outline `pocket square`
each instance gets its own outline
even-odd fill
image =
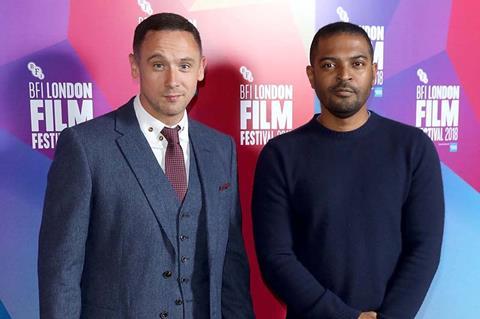
[[[219,186],[219,190],[220,192],[223,191],[228,190],[226,189],[230,188],[231,184],[229,183],[225,183]]]

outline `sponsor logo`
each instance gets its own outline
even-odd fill
[[[31,127],[32,149],[54,149],[59,135],[62,130],[93,118],[93,84],[90,82],[60,82],[38,81],[28,82],[28,92],[29,96]],[[31,61],[27,66],[35,78],[42,80],[46,77],[41,68]]]
[[[260,84],[254,83],[254,79],[253,72],[243,65],[239,70],[247,84],[240,84],[239,90],[240,96],[240,145],[250,146],[265,145],[271,138],[289,131],[292,129],[293,113],[293,96],[294,92],[293,85],[289,84]]]
[[[417,76],[422,84],[416,86],[416,126],[420,128],[439,146],[449,146],[450,152],[456,152],[458,148],[457,142],[459,137],[459,122],[460,100],[460,85],[452,84],[430,84],[428,74],[420,67],[417,71]]]

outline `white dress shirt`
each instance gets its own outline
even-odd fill
[[[142,132],[147,140],[156,158],[158,163],[165,173],[165,154],[168,143],[167,139],[160,133],[164,127],[173,128],[180,125],[179,136],[179,141],[182,148],[185,163],[187,182],[188,184],[189,174],[190,152],[188,130],[188,119],[186,109],[180,122],[175,125],[171,126],[166,125],[148,113],[141,104],[139,96],[137,95],[134,100],[134,110]]]

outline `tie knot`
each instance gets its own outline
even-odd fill
[[[177,126],[173,128],[164,127],[161,132],[163,136],[167,139],[168,143],[174,143],[174,144],[179,142],[179,135],[178,133],[180,129],[180,126]]]

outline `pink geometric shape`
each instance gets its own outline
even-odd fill
[[[388,78],[405,69],[443,51],[446,46],[448,30],[448,24],[444,22],[449,20],[451,0],[426,0],[422,1],[414,0],[402,0],[400,3],[386,31],[385,53],[386,65],[384,78]]]
[[[476,119],[480,121],[480,95],[478,75],[480,74],[480,65],[477,61],[480,55],[480,21],[478,14],[480,7],[479,1],[471,0],[455,0],[453,3],[450,24],[450,29],[448,35],[447,51],[451,59],[460,80],[461,84],[467,93],[471,103]]]
[[[138,93],[138,84],[131,77],[128,56],[132,51],[132,46],[134,30],[140,20],[148,16],[135,1],[125,0],[113,1],[71,0],[70,23],[68,35],[70,42],[79,55],[81,60],[103,92],[111,105],[115,108],[123,104],[132,96]],[[150,1],[154,14],[161,11],[168,12],[176,12],[185,14],[183,5],[176,1],[170,1],[166,4],[162,3],[161,7]]]

